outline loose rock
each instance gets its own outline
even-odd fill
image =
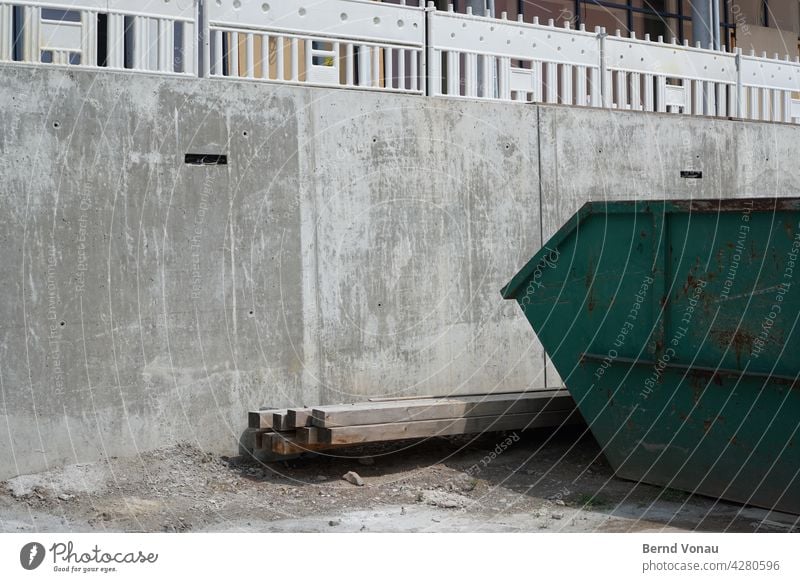
[[[461,508],[465,507],[469,499],[457,494],[443,491],[422,491],[418,497],[418,501],[426,503],[437,507],[450,509]]]
[[[364,481],[358,473],[351,471],[346,473],[342,478],[350,483],[359,486],[364,486]]]

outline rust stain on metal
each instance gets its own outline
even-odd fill
[[[752,351],[754,336],[748,331],[741,328],[733,330],[711,330],[711,337],[723,348],[730,348],[735,352],[736,356],[737,366],[741,367],[742,356],[750,354]]]
[[[751,198],[747,199],[717,199],[695,200],[684,200],[670,201],[672,206],[681,210],[692,212],[723,212],[752,211],[756,212],[771,211],[797,210],[800,206],[800,200],[793,198]]]

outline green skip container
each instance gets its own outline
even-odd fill
[[[800,198],[588,203],[581,208],[502,290],[504,298],[517,300],[614,470],[619,477],[800,515]]]

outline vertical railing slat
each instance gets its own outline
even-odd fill
[[[576,99],[575,104],[579,106],[587,106],[587,71],[585,66],[574,66],[575,74],[575,93]]]
[[[39,28],[41,19],[40,14],[40,8],[33,6],[27,6],[23,8],[23,57],[26,62],[37,63],[41,61],[40,38],[40,33]]]
[[[88,66],[97,66],[97,56],[96,52],[97,44],[97,13],[89,10],[85,10],[81,12],[81,23],[82,27],[81,42],[81,65]]]
[[[447,69],[446,73],[447,77],[447,94],[451,96],[456,95],[460,95],[460,63],[459,54],[454,51],[447,51]]]
[[[541,61],[533,61],[531,67],[532,65],[533,86],[534,88],[533,101],[538,103],[543,102],[544,92],[544,86],[545,80],[543,74],[543,65]]]
[[[339,42],[333,42],[333,66],[336,72],[335,77],[339,84],[341,77],[341,46]]]
[[[500,57],[498,60],[498,89],[499,93],[498,98],[502,100],[510,100],[511,97],[510,92],[510,82],[511,60],[509,57]]]
[[[228,56],[230,71],[229,70],[230,76],[237,77],[241,77],[240,69],[239,46],[239,32],[228,32],[229,37]]]
[[[382,49],[385,75],[384,73],[384,88],[391,89],[394,87],[393,82],[394,73],[393,66],[393,55],[394,51],[389,47]]]
[[[285,81],[285,37],[281,36],[276,36],[276,70],[277,80],[281,81]]]
[[[641,75],[638,73],[630,73],[630,109],[637,111],[642,111],[641,92]]]
[[[124,67],[124,62],[125,46],[124,39],[125,35],[124,22],[124,17],[119,14],[110,14],[108,21],[109,25],[108,36],[108,63],[110,67],[121,69]]]
[[[782,114],[780,120],[786,123],[792,123],[791,112],[792,100],[790,91],[782,91],[781,94],[782,110]]]
[[[479,80],[479,85],[478,89],[480,97],[487,98],[494,98],[495,88],[495,79],[494,72],[495,68],[494,64],[495,62],[494,58],[489,55],[481,55],[480,61],[483,72],[482,84]]]
[[[358,45],[358,77],[357,84],[361,87],[367,87],[372,85],[371,76],[372,69],[371,62],[371,54],[370,47],[366,45]]]
[[[662,113],[667,112],[666,99],[666,77],[662,75],[655,75],[656,111]]]
[[[755,87],[749,87],[747,93],[747,113],[745,117],[749,119],[755,120],[759,119],[759,90]]]
[[[381,55],[380,48],[376,46],[371,46],[370,51],[371,56],[372,74],[372,87],[380,87],[380,61]]]
[[[218,30],[214,32],[214,61],[213,74],[220,76],[224,75],[223,58],[224,60],[223,43],[223,39],[225,32]]]
[[[691,111],[693,115],[703,115],[704,111],[703,102],[703,98],[704,94],[702,81],[693,80],[691,83],[692,89],[692,109]]]
[[[268,34],[263,34],[261,40],[261,45],[262,49],[261,56],[261,74],[263,79],[267,80],[271,79],[270,63],[271,47],[272,37]]]
[[[614,71],[614,84],[616,96],[616,104],[618,109],[628,109],[628,102],[627,87],[628,79],[626,71]]]
[[[643,111],[654,112],[654,84],[652,75],[643,75]]]
[[[305,73],[305,78],[306,82],[313,82],[313,42],[311,39],[307,39],[304,41],[305,53],[304,65]]]
[[[590,101],[589,105],[593,107],[602,107],[602,97],[601,93],[602,89],[601,76],[601,72],[600,68],[592,67],[589,72],[589,81]]]
[[[613,107],[613,74],[611,70],[607,69],[603,73],[602,90],[602,106],[605,108],[609,108]]]
[[[557,64],[552,62],[547,62],[545,65],[546,76],[545,80],[546,86],[546,103],[558,103],[558,93]]]
[[[727,107],[728,115],[734,117],[738,117],[740,114],[737,109],[738,91],[738,87],[735,85],[729,85],[727,91],[728,103]]]
[[[195,24],[188,22],[184,22],[182,26],[183,35],[182,36],[182,72],[186,74],[196,74],[198,69],[197,66],[197,55],[195,49],[196,44],[195,40],[197,36]]]
[[[467,53],[464,58],[465,58],[465,96],[470,97],[478,97],[478,61],[477,54],[473,53]]]
[[[770,90],[765,88],[761,88],[760,91],[761,100],[760,107],[760,119],[766,121],[770,120]]]
[[[0,8],[0,61],[10,61],[12,57],[13,41],[13,6],[1,3]]]
[[[573,76],[574,72],[572,66],[567,64],[560,65],[561,70],[559,91],[560,95],[560,103],[568,105],[573,104]]]
[[[704,100],[703,114],[709,116],[716,116],[716,99],[714,83],[708,82],[703,82],[702,85]]]
[[[355,68],[353,44],[348,42],[345,47],[345,84],[348,86],[354,86],[354,72]]]
[[[723,117],[727,116],[727,85],[720,83],[716,83],[717,93],[716,100],[717,106],[717,110],[716,112],[717,116]]]
[[[167,22],[166,19],[161,18],[156,20],[157,34],[156,42],[157,56],[156,70],[162,72],[166,71],[166,60],[167,62],[166,45],[167,36],[166,27]]]
[[[410,90],[415,91],[419,91],[419,79],[418,66],[419,60],[422,55],[422,51],[412,50],[410,56],[410,75],[409,73],[410,81]]]
[[[291,38],[290,42],[291,50],[290,56],[291,62],[291,80],[295,82],[299,81],[299,40],[296,38]]]
[[[398,53],[398,71],[397,75],[398,79],[398,89],[403,90],[407,90],[406,65],[406,59],[407,51],[401,48],[397,51]]]
[[[254,46],[254,36],[252,32],[247,32],[245,40],[245,63],[246,77],[251,79],[255,78],[254,59],[255,61]]]
[[[774,88],[771,92],[772,99],[770,121],[783,121],[783,115],[781,109],[781,91]]]

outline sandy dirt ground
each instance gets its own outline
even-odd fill
[[[88,532],[95,531],[154,532],[214,531],[307,532],[634,532],[653,531],[774,532],[800,530],[798,518],[615,478],[594,440],[577,428],[556,432],[494,433],[473,437],[441,438],[354,449],[332,455],[315,455],[282,462],[261,463],[245,457],[231,458],[214,456],[187,444],[156,451],[133,458],[112,458],[98,463],[74,465],[39,474],[20,476],[0,484],[0,531]],[[352,470],[362,478],[363,485],[352,484],[341,477]]]

